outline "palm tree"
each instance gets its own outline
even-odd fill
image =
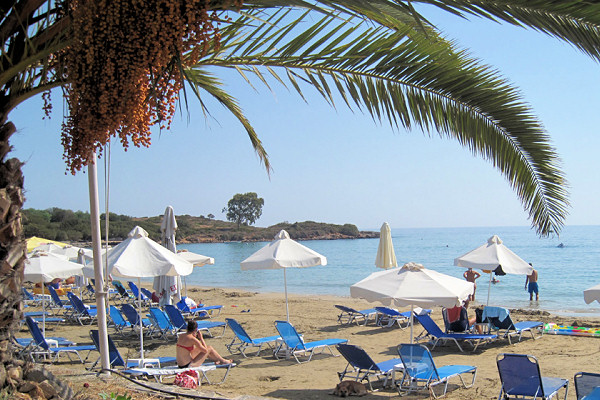
[[[268,157],[256,133],[234,98],[225,92],[215,72],[222,68],[234,68],[247,78],[251,74],[268,84],[274,80],[292,88],[301,96],[309,87],[317,90],[332,106],[338,103],[369,113],[375,120],[387,120],[392,126],[408,128],[415,126],[454,138],[473,152],[491,161],[506,177],[528,211],[534,227],[541,236],[560,231],[568,205],[565,183],[556,154],[540,123],[513,88],[495,72],[446,40],[412,5],[419,3],[433,5],[463,17],[478,16],[535,29],[569,43],[598,60],[600,53],[600,5],[575,1],[507,0],[490,1],[444,0],[405,1],[397,0],[314,0],[246,0],[238,12],[229,11],[232,20],[223,22],[220,48],[212,48],[192,66],[181,72],[204,109],[203,96],[214,96],[241,122],[265,167],[269,169]],[[0,360],[11,360],[9,342],[21,309],[19,292],[25,256],[19,213],[23,204],[21,162],[8,158],[10,137],[16,128],[7,118],[13,108],[28,98],[69,83],[64,76],[62,51],[70,46],[72,19],[64,10],[65,0],[11,0],[0,4],[0,39],[3,44],[0,62],[0,258],[2,273],[0,285]],[[212,0],[209,5],[216,10],[230,1]],[[173,54],[174,59],[185,59],[190,54]]]

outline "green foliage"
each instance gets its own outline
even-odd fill
[[[358,228],[352,224],[336,225],[311,221],[290,223],[284,222],[265,228],[261,228],[246,226],[237,227],[236,223],[186,215],[176,216],[178,227],[176,238],[178,242],[218,242],[245,241],[270,241],[280,230],[285,229],[295,240],[346,238],[377,237],[377,233],[367,232],[359,232]],[[23,226],[26,237],[36,236],[54,240],[74,242],[81,241],[91,241],[90,224],[90,214],[79,211],[75,212],[53,208],[47,210],[23,209]],[[110,213],[109,239],[116,242],[125,239],[130,231],[137,225],[145,229],[153,240],[159,241],[162,215],[142,218],[138,218]],[[65,220],[72,220],[75,216],[77,223],[67,229],[63,229],[62,225]],[[63,215],[64,219],[56,217],[57,221],[51,222],[53,211],[55,216]],[[104,219],[101,223],[104,232]]]
[[[236,223],[239,229],[241,225],[250,225],[255,223],[258,218],[262,215],[262,208],[264,204],[264,199],[258,197],[255,192],[247,192],[249,193],[242,194],[238,193],[228,202],[227,207],[222,210],[226,215],[227,220]]]
[[[100,398],[104,400],[132,400],[133,398],[128,394],[127,393],[122,395],[115,393],[109,393],[111,394],[103,393],[99,393]]]

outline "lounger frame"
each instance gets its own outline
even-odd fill
[[[477,367],[468,365],[448,365],[440,367],[436,367],[432,356],[428,348],[422,345],[416,344],[402,344],[397,347],[403,366],[403,375],[401,379],[396,385],[400,394],[405,394],[427,389],[432,397],[439,398],[434,389],[438,385],[443,385],[443,391],[440,397],[445,396],[447,392],[449,382],[451,378],[458,377],[462,385],[466,389],[472,387],[475,382],[477,371]],[[466,382],[463,375],[472,374],[472,378],[470,383]],[[419,358],[413,361],[413,357]]]
[[[327,339],[305,343],[300,335],[293,326],[292,324],[286,321],[275,321],[275,326],[281,337],[282,341],[274,351],[274,355],[279,361],[281,352],[285,354],[287,359],[291,353],[298,363],[309,362],[315,354],[320,354],[329,349],[330,354],[335,357],[338,357],[339,355],[334,354],[330,346],[334,346],[342,343],[346,343],[347,339]],[[299,356],[308,356],[307,361],[300,361]]]

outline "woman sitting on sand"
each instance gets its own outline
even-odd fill
[[[177,341],[176,348],[176,360],[179,368],[196,367],[202,365],[206,358],[207,358],[213,361],[217,364],[227,364],[232,363],[232,360],[225,359],[217,353],[217,351],[211,346],[207,346],[200,331],[198,329],[197,323],[189,320],[186,333],[180,334]]]

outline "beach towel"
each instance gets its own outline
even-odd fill
[[[451,308],[447,308],[447,314],[448,322],[451,323],[455,322],[459,320],[461,314],[462,306],[458,306]]]
[[[482,319],[484,322],[488,318],[496,318],[501,322],[505,320],[509,315],[508,309],[501,307],[486,306],[483,310]]]

